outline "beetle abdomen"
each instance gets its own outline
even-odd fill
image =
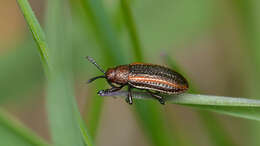
[[[187,90],[188,88],[188,84],[184,77],[183,77],[178,73],[168,68],[162,66],[149,64],[139,64],[134,63],[136,64],[130,64],[129,67],[130,72],[128,78],[128,83],[134,87],[141,89],[147,89],[161,92],[171,94],[178,94],[183,92]]]

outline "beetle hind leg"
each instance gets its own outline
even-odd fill
[[[150,93],[150,95],[154,97],[163,105],[165,104],[165,102],[164,98],[157,93],[155,93],[149,90],[145,90],[149,93]]]

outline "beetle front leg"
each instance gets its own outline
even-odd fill
[[[121,89],[124,85],[123,85],[119,87],[115,87],[115,86],[109,89],[102,90],[98,91],[98,93],[96,94],[101,95],[102,95],[110,93],[115,92]]]
[[[132,88],[129,84],[128,89],[128,94],[125,100],[127,103],[131,105],[133,103],[132,96],[132,91],[131,90]]]

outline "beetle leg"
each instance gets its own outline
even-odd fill
[[[158,95],[158,93],[155,93],[149,90],[145,90],[149,93],[150,93],[150,95],[156,98],[160,103],[164,105],[165,103],[165,102],[162,96]]]
[[[115,86],[109,89],[102,90],[98,91],[97,95],[98,94],[101,95],[109,93],[118,91],[119,90],[123,87],[125,86],[123,85],[119,87],[117,87]]]
[[[108,82],[111,87],[117,88],[117,86],[113,85],[109,80]]]
[[[125,101],[131,105],[133,103],[132,96],[132,90],[131,92],[132,87],[130,86],[128,86],[128,95],[125,100]]]

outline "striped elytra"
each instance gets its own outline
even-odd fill
[[[173,94],[180,94],[184,92],[189,88],[188,83],[186,79],[180,74],[173,70],[163,66],[151,64],[140,63],[136,63],[125,65],[121,65],[113,68],[109,68],[106,72],[95,62],[93,58],[87,57],[88,60],[97,67],[100,71],[104,73],[104,75],[95,77],[89,80],[89,83],[99,78],[106,78],[107,82],[111,85],[111,88],[109,89],[102,90],[98,92],[99,95],[103,95],[107,93],[115,92],[119,90],[125,86],[128,86],[128,95],[126,100],[129,104],[133,104],[132,98],[132,94],[131,89],[134,88],[146,90],[152,96],[159,100],[160,104],[164,104],[164,98],[158,93]]]
[[[147,64],[138,64],[134,63],[136,64],[130,64],[129,66],[129,70],[128,83],[134,87],[136,88],[153,90],[156,91],[169,94],[177,94],[185,92],[188,88],[188,83],[184,77],[178,73],[168,68],[159,65]]]

